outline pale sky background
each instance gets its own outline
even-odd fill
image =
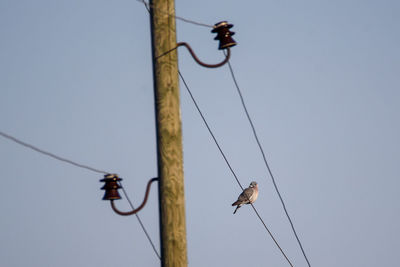
[[[188,1],[176,0],[177,15],[209,24],[227,20],[235,25],[237,46],[232,49],[232,64],[273,171],[312,266],[331,267],[355,267],[397,266],[400,247],[399,117],[400,111],[400,1],[227,1]],[[136,1],[73,0],[69,1],[0,1],[0,130],[52,152],[95,168],[119,174],[134,203],[142,201],[146,181],[156,175],[155,131],[149,19],[146,9]],[[159,266],[159,262],[134,216],[122,217],[113,213],[108,203],[102,200],[101,175],[60,162],[27,149],[0,137],[1,192],[0,197],[0,266],[10,267],[77,266]],[[186,213],[189,266],[289,266],[249,206],[243,207],[234,216],[231,205],[241,191],[211,139],[185,89],[181,84],[181,107],[183,127]],[[212,70],[199,67],[184,48],[179,48],[179,66],[243,185],[247,186],[253,179],[259,183],[260,194],[255,206],[295,266],[306,266],[266,170],[243,111],[227,66]],[[202,60],[212,64],[224,58],[210,29],[177,21],[177,38],[190,44]],[[159,247],[157,191],[152,189],[149,202],[140,215],[155,243]],[[122,209],[129,209],[124,198],[116,204]]]

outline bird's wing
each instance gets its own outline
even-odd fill
[[[238,199],[238,201],[245,202],[243,203],[249,202],[249,200],[253,194],[254,193],[254,189],[252,188],[246,188],[240,195]]]

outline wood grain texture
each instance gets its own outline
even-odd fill
[[[156,112],[158,143],[159,176],[160,178],[159,188],[160,196],[160,229],[162,241],[161,246],[162,266],[175,267],[182,267],[187,266],[187,255],[184,188],[183,163],[182,135],[180,109],[179,88],[177,57],[176,49],[174,51],[154,60],[153,72],[154,70],[156,105]],[[152,27],[153,59],[176,46],[175,17],[174,0],[153,0],[150,5],[154,7],[152,10]]]

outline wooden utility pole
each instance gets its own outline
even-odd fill
[[[159,188],[160,226],[161,246],[161,267],[187,267],[187,253],[185,211],[183,165],[182,132],[180,112],[179,89],[177,58],[177,51],[174,50],[160,57],[157,57],[176,47],[175,9],[174,0],[150,0],[152,48],[155,101],[156,113],[157,145]]]

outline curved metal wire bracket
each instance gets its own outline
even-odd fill
[[[190,46],[190,45],[185,42],[181,42],[177,44],[177,47],[181,46],[185,46],[188,50],[192,56],[195,61],[200,65],[209,68],[216,68],[222,66],[228,62],[230,58],[230,51],[229,47],[225,49],[227,49],[227,54],[222,62],[215,64],[207,64],[201,61],[196,55]]]
[[[142,209],[145,205],[147,201],[151,186],[152,183],[156,181],[159,181],[159,178],[155,177],[157,178],[152,178],[147,184],[145,195],[144,199],[141,205],[137,208],[131,211],[125,212],[118,210],[115,205],[113,199],[110,201],[112,209],[118,214],[123,216],[127,216],[135,214]]]
[[[185,46],[188,50],[195,61],[200,65],[204,67],[211,68],[217,68],[222,66],[228,62],[230,58],[230,51],[229,47],[225,48],[227,51],[225,58],[222,62],[215,64],[207,64],[201,61],[196,55],[193,50],[188,43],[184,42],[179,42],[176,47],[156,57],[156,59],[166,55],[176,49],[180,46]]]

